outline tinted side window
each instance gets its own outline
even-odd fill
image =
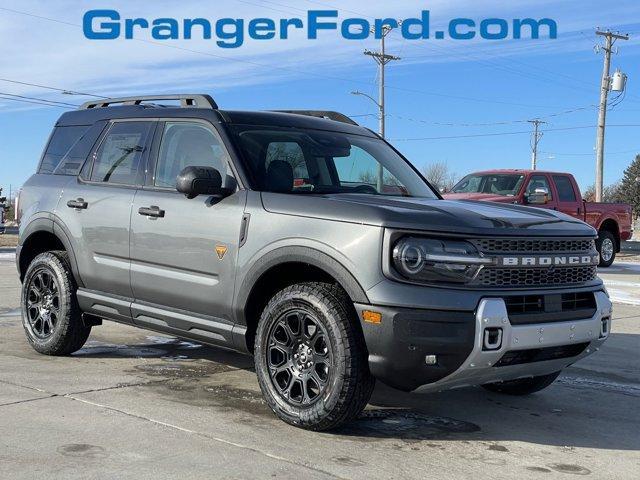
[[[564,202],[576,202],[576,198],[573,186],[571,180],[566,176],[559,175],[555,175],[552,177],[555,184],[559,199],[559,201]]]
[[[88,125],[82,126],[68,126],[55,128],[42,159],[38,173],[48,174],[53,172],[60,162],[63,157],[88,129]]]
[[[547,190],[548,194],[548,200],[552,200],[552,195],[550,187],[546,176],[542,175],[533,175],[531,178],[527,187],[526,194],[527,196],[535,194],[535,190],[539,188],[543,188]]]
[[[91,177],[91,181],[130,185],[140,184],[140,164],[146,141],[152,122],[119,122],[113,124],[96,152]]]
[[[90,127],[62,158],[53,172],[54,175],[69,175],[74,176],[78,175],[91,151],[94,145],[100,136],[106,124],[104,120]]]
[[[161,187],[176,188],[176,178],[183,169],[188,166],[207,166],[215,168],[219,171],[223,178],[224,186],[228,186],[228,177],[232,175],[229,165],[227,153],[220,138],[210,129],[201,123],[189,122],[167,122],[165,125],[158,158],[154,185]]]

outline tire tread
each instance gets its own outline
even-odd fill
[[[36,351],[45,355],[58,356],[68,355],[82,348],[91,333],[91,327],[85,327],[82,321],[80,310],[75,293],[77,288],[70,265],[68,252],[58,250],[45,252],[36,256],[29,266],[25,275],[25,283],[33,269],[39,264],[46,263],[52,268],[60,270],[62,283],[60,287],[60,302],[64,304],[67,317],[64,321],[59,320],[58,328],[63,329],[60,335],[56,335],[56,342],[42,344],[34,340],[25,326],[28,341]]]
[[[345,366],[344,371],[342,389],[333,409],[329,412],[315,408],[301,410],[300,415],[296,418],[283,411],[271,396],[264,384],[271,381],[267,378],[261,378],[258,362],[260,354],[256,355],[256,368],[265,399],[272,410],[286,422],[308,430],[321,431],[334,429],[356,418],[367,405],[375,385],[375,380],[369,372],[366,346],[359,325],[355,325],[355,311],[347,294],[339,285],[319,282],[306,282],[285,287],[271,299],[264,310],[258,329],[265,328],[265,312],[269,312],[277,304],[288,299],[296,298],[315,297],[327,307],[329,315],[336,320],[341,335],[337,340],[343,344]],[[256,351],[261,352],[261,336],[259,333],[256,337]]]

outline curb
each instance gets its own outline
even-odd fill
[[[16,251],[16,247],[0,247],[0,253],[15,253]]]
[[[621,251],[624,252],[639,252],[640,254],[640,241],[623,241],[621,245]]]

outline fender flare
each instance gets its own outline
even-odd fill
[[[620,236],[620,223],[617,217],[613,215],[609,214],[605,214],[598,220],[597,227],[593,227],[599,232],[601,230],[602,226],[605,222],[612,221],[616,225],[618,233],[618,236]]]
[[[20,257],[22,253],[24,245],[27,243],[31,236],[39,232],[46,232],[55,235],[53,227],[53,221],[50,214],[46,213],[41,213],[33,216],[30,222],[23,228],[21,228],[18,245],[16,249],[16,264],[20,279],[22,280],[25,272],[21,270],[21,266]]]
[[[76,258],[70,242],[69,237],[63,225],[55,215],[47,213],[37,217],[28,224],[21,233],[21,238],[25,238],[16,250],[16,261],[20,277],[21,279],[25,272],[21,271],[20,266],[20,256],[23,247],[28,241],[31,236],[39,232],[47,232],[57,237],[63,245],[69,257],[70,266],[75,279],[78,286],[85,287],[80,276]]]
[[[246,325],[246,320],[244,312],[248,299],[261,276],[271,268],[283,263],[295,262],[306,263],[322,270],[333,277],[345,290],[353,302],[366,304],[370,303],[363,288],[346,267],[329,255],[316,249],[298,246],[292,247],[279,247],[269,252],[256,261],[244,277],[238,291],[235,306],[236,322],[242,325]]]

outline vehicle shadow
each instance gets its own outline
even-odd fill
[[[218,364],[222,364],[235,369],[254,370],[252,357],[219,347],[211,347],[194,342],[179,339],[174,337],[149,335],[138,343],[112,343],[94,339],[90,339],[83,348],[71,355],[75,357],[98,359],[137,358],[157,359],[167,362],[191,362],[201,360]]]
[[[601,380],[588,380],[591,371],[581,368],[568,368],[552,386],[541,392],[525,397],[506,396],[486,391],[478,386],[436,393],[402,392],[378,382],[368,407],[358,419],[337,430],[324,434],[357,441],[398,440],[405,442],[478,441],[494,442],[515,441],[570,448],[581,447],[601,449],[640,450],[640,416],[637,407],[640,396],[640,385],[635,383],[626,390],[620,387],[621,377],[600,372]],[[202,376],[221,371],[226,367],[254,372],[253,358],[239,353],[164,336],[146,336],[140,343],[114,344],[93,340],[73,356],[84,358],[119,358],[128,357],[156,359],[185,369],[185,382],[193,375],[194,362],[203,365]],[[262,406],[252,406],[252,413],[265,416],[280,425],[261,399],[252,375],[246,379],[245,393],[251,393]],[[609,343],[627,346],[640,341],[640,335],[612,334]]]

